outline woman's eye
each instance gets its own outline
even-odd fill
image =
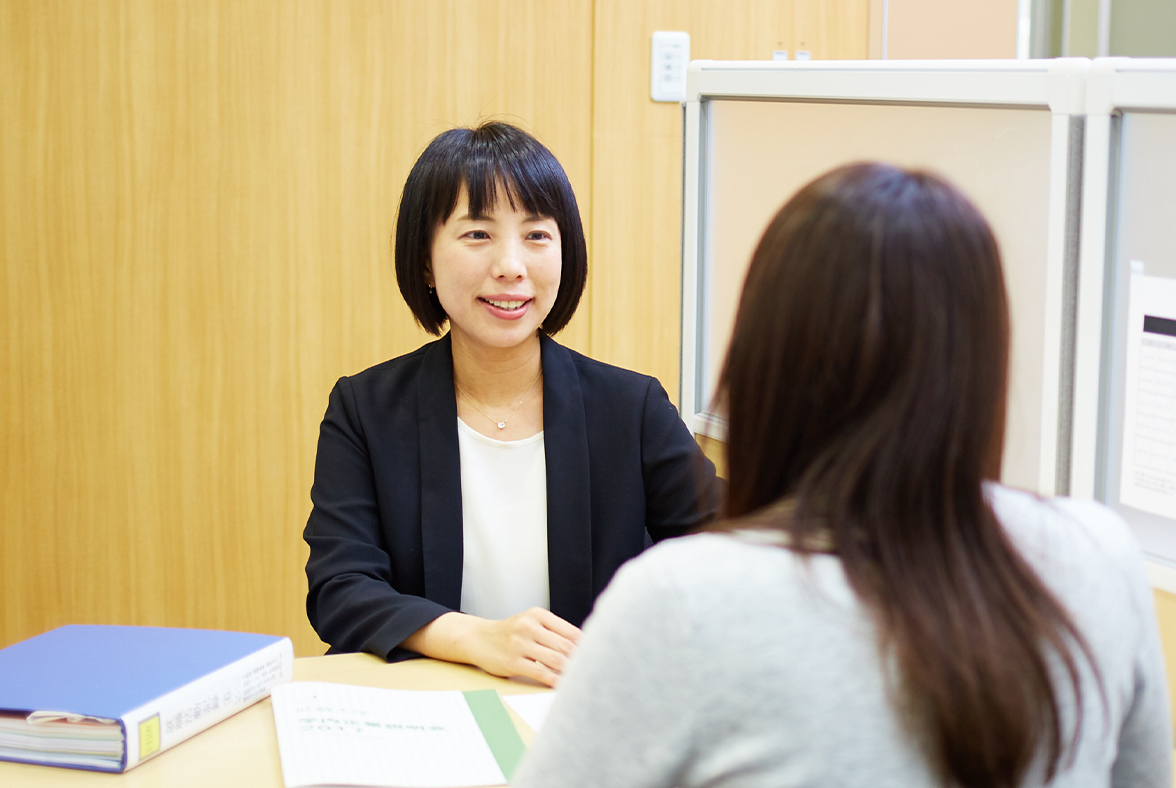
[[[551,236],[549,232],[536,230],[531,232],[527,236],[528,240],[539,241],[550,240]]]
[[[466,233],[466,237],[475,240],[485,240],[489,238],[489,234],[483,230],[473,230]]]

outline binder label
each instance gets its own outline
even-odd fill
[[[143,760],[159,751],[160,747],[160,718],[157,714],[139,723],[140,760]]]

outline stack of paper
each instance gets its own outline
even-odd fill
[[[0,713],[0,757],[15,759],[32,756],[45,763],[56,765],[76,765],[105,770],[117,770],[122,758],[124,747],[124,738],[121,726],[114,720],[69,715],[36,713],[27,715],[22,714]]]

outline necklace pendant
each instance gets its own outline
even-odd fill
[[[506,425],[505,421],[501,422],[497,422],[497,427],[500,429],[505,429]]]

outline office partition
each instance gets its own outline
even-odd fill
[[[1002,250],[1013,322],[1012,359],[1003,477],[1007,483],[1044,493],[1067,492],[1069,481],[1074,300],[1077,275],[1078,220],[1085,78],[1090,61],[1081,58],[1049,61],[986,61],[696,62],[690,65],[685,103],[681,403],[683,417],[696,433],[722,439],[725,424],[712,399],[748,261],[766,223],[788,197],[812,178],[842,163],[875,160],[933,170],[957,184],[989,218]]]
[[[1153,582],[1176,592],[1176,426],[1176,59],[1096,59],[1089,70],[1082,206],[1082,224],[1073,428],[1072,490],[1075,495],[1094,497],[1116,509],[1130,524],[1152,561]]]

